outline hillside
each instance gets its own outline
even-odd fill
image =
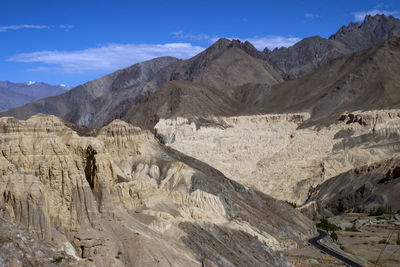
[[[297,80],[287,82],[272,87],[255,108],[254,113],[311,112],[311,118],[306,125],[313,125],[317,123],[331,123],[339,118],[340,114],[347,111],[381,109],[398,107],[400,103],[400,96],[399,92],[400,78],[398,74],[400,70],[400,37],[394,37],[369,49],[336,59],[317,70]]]

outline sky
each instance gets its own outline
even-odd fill
[[[41,81],[51,84],[65,84],[73,86],[95,79],[119,69],[160,56],[172,56],[183,59],[189,58],[204,50],[221,37],[232,39],[249,40],[258,50],[292,45],[303,38],[317,35],[327,38],[341,27],[351,22],[362,21],[366,14],[386,14],[400,18],[400,0],[377,1],[373,0],[282,0],[278,1],[234,0],[152,0],[132,1],[112,0],[107,1],[95,0],[0,0],[0,80],[8,80],[14,82]]]

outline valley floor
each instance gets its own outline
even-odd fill
[[[376,266],[389,267],[400,266],[400,244],[397,244],[398,234],[400,231],[400,215],[387,214],[380,216],[369,216],[365,213],[347,213],[345,214],[336,216],[329,218],[329,222],[338,226],[342,229],[336,232],[338,237],[338,242],[333,242],[329,236],[320,241],[323,245],[365,266]],[[344,264],[310,246],[289,250],[284,253],[289,261],[296,266],[345,266]],[[354,224],[355,228],[350,231]]]

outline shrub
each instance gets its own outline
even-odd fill
[[[378,243],[381,244],[389,244],[389,242],[385,239],[380,240]]]
[[[338,237],[336,233],[333,231],[330,236],[333,241],[338,241]]]
[[[376,210],[374,210],[374,209],[370,211],[369,216],[381,216],[387,212],[386,208],[382,206],[381,206]]]
[[[361,207],[358,207],[354,208],[353,212],[358,213],[364,213],[367,211],[363,208]]]
[[[294,208],[297,208],[297,204],[295,202],[291,202],[287,201],[285,202],[290,205]]]
[[[328,222],[330,221],[326,220],[328,219],[323,218],[321,220],[320,218],[320,223],[317,223],[316,226],[321,229],[328,231],[333,231],[331,232],[336,231],[341,229],[336,225]]]
[[[62,256],[54,258],[53,259],[51,262],[54,263],[61,263],[64,258],[65,257],[60,257]]]
[[[346,226],[345,231],[354,232],[359,232],[359,230],[357,229],[355,224],[353,224],[352,227],[347,227]]]

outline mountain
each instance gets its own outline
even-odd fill
[[[264,51],[267,56],[269,62],[286,74],[288,79],[297,79],[312,71],[317,69],[333,59],[356,52],[363,50],[394,36],[400,36],[400,20],[391,16],[379,15],[372,16],[367,15],[362,23],[351,23],[347,26],[343,26],[333,35],[327,39],[317,36],[306,38],[292,46],[284,49],[284,47],[271,51],[266,48]]]
[[[242,43],[237,40],[230,41],[226,39],[220,39],[210,47],[193,58],[181,61],[171,57],[159,58],[137,64],[98,79],[76,87],[65,94],[55,97],[43,99],[28,104],[19,108],[0,113],[1,116],[13,116],[17,118],[25,119],[37,113],[45,113],[62,117],[76,124],[97,127],[103,126],[115,119],[125,118],[129,120],[137,105],[147,101],[148,97],[169,81],[178,80],[192,82],[210,88],[217,88],[223,92],[224,88],[239,87],[249,83],[262,84],[268,87],[283,81],[281,73],[265,60],[265,55],[257,50],[248,42]]]
[[[221,38],[210,47],[193,58],[180,62],[171,76],[171,80],[180,80],[193,82],[218,88],[223,88],[243,85],[249,83],[264,83],[269,85],[276,84],[283,81],[281,74],[275,68],[265,61],[266,57],[248,42],[243,43],[238,40],[229,40]]]
[[[274,86],[265,94],[263,98],[254,108],[253,113],[276,113],[299,112],[309,112],[311,116],[306,125],[310,125],[318,123],[331,123],[338,119],[341,113],[348,111],[393,108],[400,107],[400,78],[398,74],[400,70],[400,37],[394,37],[365,50],[333,60],[317,70],[297,80],[290,81]]]
[[[32,82],[32,81],[24,83],[14,83],[7,81],[0,81],[0,111],[4,111],[13,108],[18,107],[30,102],[43,98],[62,94],[66,92],[70,89],[69,87],[64,85],[56,86],[40,82]]]
[[[58,96],[42,99],[28,104],[16,109],[12,109],[4,113],[3,116],[14,116],[18,118],[28,118],[33,115],[39,113],[45,113],[67,118],[79,124],[88,125],[96,119],[100,120],[108,114],[97,107],[97,102],[102,102],[101,108],[112,110],[112,109],[131,97],[143,98],[157,86],[157,83],[162,83],[166,81],[152,80],[153,75],[169,65],[178,61],[177,59],[170,57],[163,57],[139,63],[125,69],[120,70],[95,80],[76,87],[64,94]]]
[[[35,238],[29,241],[41,242],[58,254],[64,254],[81,261],[80,266],[151,266],[155,265],[190,266],[245,266],[250,264],[256,266],[289,266],[282,253],[274,252],[303,245],[305,240],[316,233],[314,223],[288,204],[246,187],[225,177],[221,172],[204,163],[158,143],[153,134],[117,120],[87,136],[81,136],[62,119],[47,115],[36,115],[25,121],[9,118],[0,118],[0,216],[6,220],[15,222],[23,232],[21,239],[28,232]],[[53,259],[38,257],[45,267]],[[18,253],[27,249],[25,243],[20,245]],[[9,242],[5,252],[11,251],[13,243]]]
[[[122,118],[123,120],[146,129],[152,129],[160,118],[168,118],[185,117],[197,122],[197,118],[205,118],[210,115],[215,116],[231,116],[237,114],[246,108],[244,104],[226,94],[224,91],[216,88],[192,82],[176,81],[172,81],[167,83],[161,88],[149,97],[147,101],[129,110]]]
[[[267,83],[247,84],[239,86],[224,87],[217,82],[213,83],[216,87],[209,86],[199,83],[171,82],[167,83],[145,101],[127,111],[121,119],[147,129],[152,129],[160,118],[166,119],[180,117],[190,118],[194,121],[201,117],[214,116],[231,116],[261,114],[309,112],[312,117],[304,123],[302,127],[324,123],[328,125],[334,122],[346,111],[367,110],[399,107],[400,103],[400,79],[397,74],[400,69],[400,37],[394,37],[368,49],[333,60],[317,70],[299,79],[273,85]]]

